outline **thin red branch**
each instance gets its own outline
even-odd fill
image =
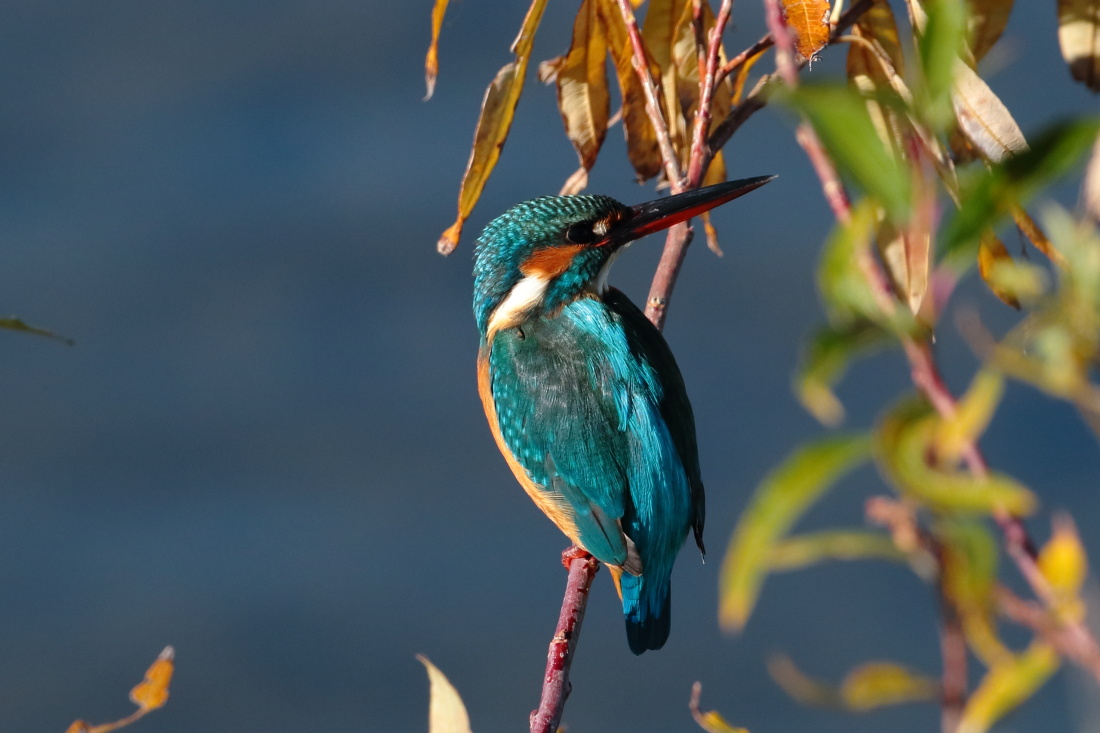
[[[1081,635],[1079,625],[1060,625],[1049,611],[1038,604],[1021,599],[1008,589],[1000,586],[996,591],[996,598],[999,609],[1003,615],[1020,624],[1029,628],[1064,656],[1075,661],[1100,681],[1100,648],[1092,637],[1087,634]]]
[[[555,733],[560,723],[566,699],[570,691],[569,672],[573,655],[576,648],[592,581],[599,567],[598,562],[590,555],[574,547],[563,552],[563,562],[568,568],[568,578],[559,618],[554,636],[550,643],[539,708],[530,715],[530,733]]]

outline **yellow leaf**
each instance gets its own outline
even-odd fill
[[[845,678],[840,689],[840,695],[845,705],[852,710],[863,711],[886,706],[912,702],[938,699],[940,688],[938,681],[914,673],[904,666],[889,662],[870,662],[853,669]]]
[[[1058,655],[1052,648],[1041,642],[1034,642],[1027,650],[990,669],[967,702],[957,729],[958,733],[984,733],[998,720],[1026,700],[1045,683],[1058,668],[1060,661]]]
[[[144,680],[132,689],[130,693],[130,700],[144,711],[154,710],[163,706],[169,697],[169,687],[174,671],[174,650],[172,646],[167,646],[145,673]]]
[[[843,703],[840,693],[835,687],[816,680],[803,673],[790,658],[784,655],[775,655],[768,660],[767,667],[772,679],[792,698],[801,703],[829,707],[840,707]]]
[[[1080,621],[1084,615],[1084,605],[1079,596],[1079,592],[1087,576],[1088,570],[1087,556],[1073,522],[1068,516],[1060,516],[1055,519],[1053,535],[1043,547],[1038,556],[1037,563],[1040,571],[1050,585],[1055,597],[1056,610],[1073,621]]]
[[[895,89],[900,80],[899,76],[904,68],[903,59],[896,23],[891,8],[885,0],[876,0],[869,9],[862,14],[852,29],[853,36],[864,39],[866,43],[854,42],[849,44],[847,60],[847,73],[850,83],[866,96],[866,104],[874,127],[884,145],[899,155],[903,149],[903,123],[894,109],[882,103],[882,97]]]
[[[968,644],[978,657],[989,667],[1012,655],[999,639],[994,621],[993,590],[996,578],[998,555],[997,545],[987,527],[980,522],[945,518],[934,526],[935,535],[942,549],[940,560],[942,578],[940,586],[945,597],[957,611]]]
[[[557,72],[558,104],[568,137],[577,151],[582,167],[588,170],[592,168],[605,138],[610,114],[610,102],[606,74],[607,39],[598,13],[598,0],[584,0],[575,20],[571,46]]]
[[[461,235],[462,227],[480,196],[487,180],[499,158],[500,152],[506,140],[522,90],[535,33],[541,20],[547,0],[533,0],[517,38],[512,47],[515,59],[500,70],[486,92],[475,133],[475,138],[469,161],[461,183],[456,221],[442,235],[437,245],[439,252],[446,255],[454,250]]]
[[[828,0],[780,0],[787,23],[796,35],[796,48],[803,58],[810,60],[828,43],[830,32],[829,18],[830,8]]]
[[[641,33],[645,45],[660,73],[659,96],[671,143],[675,151],[683,152],[688,140],[688,121],[684,118],[680,97],[676,45],[683,40],[686,32],[690,37],[686,39],[694,48],[694,36],[688,23],[686,28],[682,22],[685,12],[691,14],[691,0],[650,0]]]
[[[803,568],[813,564],[829,560],[863,560],[872,559],[904,562],[907,556],[897,548],[890,537],[880,533],[863,530],[829,530],[792,536],[777,542],[772,549],[769,564],[771,571],[789,571]]]
[[[1100,91],[1100,0],[1058,0],[1059,41],[1063,57],[1069,66],[1074,79],[1085,84],[1093,91]]]
[[[975,61],[980,61],[1001,36],[1006,26],[1014,4],[1013,0],[969,0],[970,11],[968,21],[970,43],[970,49]]]
[[[425,75],[427,90],[425,100],[430,99],[433,94],[438,73],[438,44],[442,23],[449,0],[435,0],[432,12],[432,26],[431,39],[425,62]]]
[[[1020,129],[1007,108],[976,73],[961,60],[957,60],[955,66],[955,79],[951,94],[952,103],[960,130],[971,144],[990,162],[1001,162],[1006,158],[1027,150],[1028,146]]]
[[[978,265],[980,276],[999,299],[1008,305],[1017,309],[1021,307],[1019,299],[1014,292],[1001,286],[994,274],[999,264],[1012,264],[1012,258],[1005,246],[992,230],[987,230],[982,234],[979,246],[978,257]]]
[[[983,369],[976,374],[968,390],[958,402],[955,413],[951,418],[943,420],[936,425],[933,438],[935,452],[942,462],[948,464],[955,464],[966,448],[974,443],[987,427],[1000,401],[1004,387],[1004,379],[1000,373],[989,369]]]
[[[689,707],[694,719],[699,726],[708,733],[748,733],[747,729],[741,728],[736,728],[729,723],[716,711],[702,712],[699,708],[699,699],[701,692],[701,684],[697,681],[693,686]]]
[[[658,174],[662,168],[662,161],[654,127],[646,111],[645,95],[634,67],[633,49],[621,14],[614,0],[599,0],[599,11],[606,33],[621,92],[623,113],[623,127],[626,140],[628,157],[640,181],[648,180]],[[651,74],[660,79],[660,69],[651,64]]]
[[[443,673],[437,668],[423,655],[417,655],[417,659],[424,665],[427,670],[430,682],[430,698],[429,733],[470,733],[468,714],[459,694]]]
[[[727,176],[727,172],[722,150],[718,150],[713,157],[702,182],[703,187],[725,182]],[[711,221],[710,212],[703,212],[701,217],[707,242],[708,248],[718,256],[723,256],[723,252],[719,244],[717,232]]]
[[[87,733],[90,729],[89,724],[81,720],[77,720],[72,723],[65,733]]]
[[[863,462],[869,454],[869,441],[865,435],[850,435],[823,439],[797,450],[763,479],[742,515],[730,541],[720,574],[720,597],[719,620],[724,629],[741,630],[749,618],[768,570],[768,565],[775,543],[828,487],[843,474]]]

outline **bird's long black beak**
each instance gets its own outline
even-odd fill
[[[662,230],[689,219],[743,195],[776,178],[772,175],[730,181],[639,204],[629,208],[630,214],[610,229],[607,234],[607,243],[613,246],[622,245],[651,233]]]

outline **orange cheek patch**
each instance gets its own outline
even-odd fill
[[[519,268],[522,274],[526,276],[534,276],[546,279],[551,279],[563,273],[570,265],[577,253],[584,249],[585,245],[568,245],[547,247],[532,254]]]

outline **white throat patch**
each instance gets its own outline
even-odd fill
[[[522,322],[527,313],[541,304],[544,299],[550,280],[534,275],[528,275],[518,282],[493,312],[488,325],[488,331],[490,335],[497,331],[509,328]]]

